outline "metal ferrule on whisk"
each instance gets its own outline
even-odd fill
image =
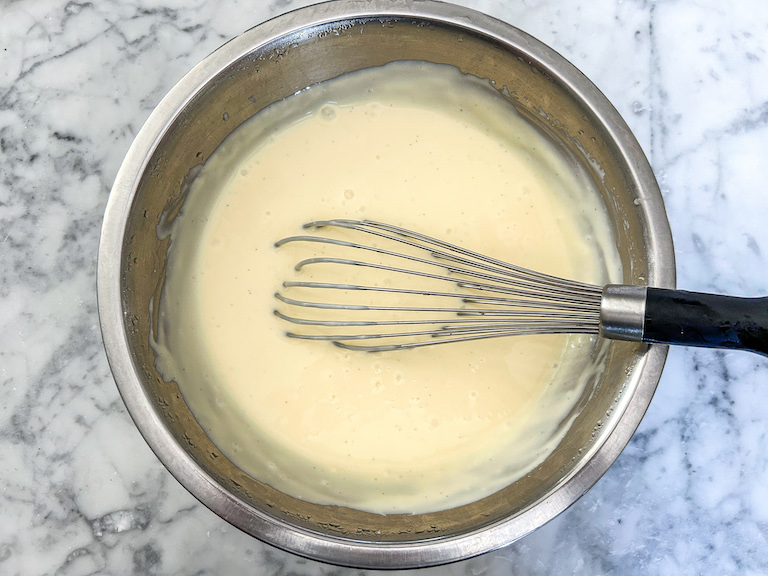
[[[603,289],[600,311],[600,335],[610,339],[634,341],[638,342],[643,341],[645,322],[647,295],[648,288],[644,286],[622,285],[606,285]]]

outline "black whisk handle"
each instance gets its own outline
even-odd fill
[[[643,341],[690,346],[747,350],[768,356],[768,297],[747,298],[654,288],[647,288]]]

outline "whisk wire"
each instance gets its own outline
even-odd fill
[[[334,319],[298,317],[275,310],[276,316],[295,325],[334,329],[340,327],[368,328],[395,327],[393,331],[366,331],[344,334],[324,332],[318,334],[287,332],[288,336],[299,339],[331,341],[342,348],[375,351],[422,347],[440,343],[456,342],[516,335],[569,333],[594,334],[599,333],[599,314],[602,288],[533,271],[395,226],[370,221],[327,220],[308,223],[303,228],[317,230],[334,227],[372,235],[426,252],[426,258],[357,242],[322,236],[305,235],[288,237],[277,242],[276,247],[295,242],[319,243],[364,251],[446,270],[449,275],[354,259],[322,256],[303,259],[294,267],[298,272],[308,266],[336,265],[357,267],[448,283],[461,291],[451,292],[387,286],[329,282],[284,281],[283,289],[303,289],[318,291],[389,293],[401,297],[422,297],[460,300],[463,307],[442,307],[433,305],[399,306],[308,301],[290,297],[278,292],[275,297],[286,305],[299,308],[359,313],[370,312],[380,313],[375,319]],[[356,341],[382,341],[395,343],[355,344]],[[400,326],[414,326],[413,331],[397,331]],[[423,319],[418,314],[438,314]],[[477,294],[489,292],[503,296]]]
[[[336,264],[375,269],[449,282],[462,288],[508,294],[512,296],[529,297],[541,300],[554,299],[562,304],[562,309],[592,309],[595,301],[599,301],[600,295],[584,294],[572,294],[564,290],[551,290],[547,288],[536,290],[533,284],[521,285],[513,283],[513,288],[492,284],[472,282],[464,282],[452,277],[380,264],[340,258],[320,257],[303,260],[295,266],[298,271],[308,265],[317,264]],[[364,286],[332,283],[290,282],[283,282],[284,287],[298,287],[395,292],[430,295],[430,292],[422,290],[404,290],[392,289],[376,286]],[[461,271],[466,274],[491,281],[497,280],[494,276],[468,271]],[[522,300],[500,299],[500,301],[513,302],[517,305],[524,305]],[[541,302],[530,301],[532,307],[541,307]],[[446,295],[455,298],[462,295],[451,293]],[[499,279],[500,283],[507,280]]]
[[[525,268],[475,252],[459,246],[393,225],[367,220],[361,221],[342,219],[327,220],[311,222],[304,225],[305,229],[332,227],[352,229],[379,236],[421,249],[428,250],[423,244],[437,246],[442,249],[483,262],[495,265],[509,273],[514,273],[559,285],[566,285],[592,292],[601,290],[600,287],[585,283],[561,278]],[[442,252],[435,255],[436,257],[457,258]],[[394,236],[381,232],[381,230],[396,234]],[[466,261],[468,264],[477,266],[479,264]]]

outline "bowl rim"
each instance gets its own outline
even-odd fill
[[[123,320],[121,288],[121,268],[124,233],[135,194],[150,157],[187,103],[209,82],[234,61],[278,39],[308,27],[359,18],[398,17],[429,20],[464,29],[524,53],[534,62],[548,70],[594,113],[612,139],[638,186],[642,201],[638,207],[648,224],[649,265],[648,284],[660,287],[675,288],[675,264],[672,237],[661,193],[648,161],[633,134],[610,102],[578,69],[551,48],[513,26],[472,9],[431,0],[338,0],[301,8],[266,21],[230,40],[195,66],[161,100],[135,138],[116,177],[105,211],[98,254],[97,290],[100,325],[108,361],[121,396],[135,424],[155,454],[176,479],[203,504],[229,523],[269,544],[310,559],[359,568],[413,568],[447,563],[475,556],[509,544],[548,522],[580,498],[609,468],[628,443],[646,411],[660,379],[669,347],[657,344],[649,345],[637,366],[638,380],[615,426],[586,461],[547,496],[516,516],[468,533],[432,540],[403,543],[365,542],[319,534],[290,524],[254,509],[224,490],[176,443],[143,388],[137,367],[133,363]]]

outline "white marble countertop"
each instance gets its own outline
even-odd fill
[[[271,16],[308,3],[303,1],[107,0],[0,0],[0,471],[0,575],[211,574],[349,575],[361,573],[308,561],[267,546],[229,526],[196,501],[165,471],[132,424],[109,372],[99,333],[95,291],[96,253],[102,216],[112,181],[130,143],[153,107],[185,72],[224,41]],[[650,159],[663,190],[675,240],[680,288],[749,295],[768,294],[768,3],[758,0],[724,3],[719,0],[463,0],[466,4],[519,26],[565,55],[602,89],[631,126]],[[517,574],[766,574],[768,567],[768,359],[744,353],[675,348],[671,352],[660,386],[638,433],[610,471],[577,504],[540,530],[503,550],[422,574],[486,575]]]

